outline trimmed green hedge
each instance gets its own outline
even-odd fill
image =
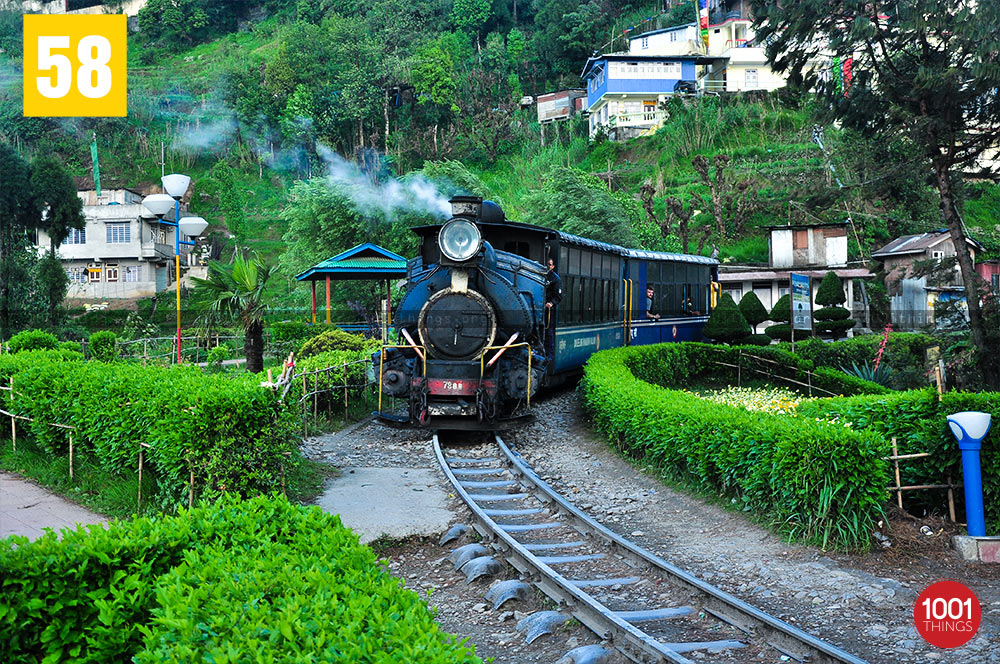
[[[893,369],[895,387],[904,388],[921,387],[929,383],[924,371],[926,350],[940,343],[929,335],[914,333],[891,333],[882,360]],[[815,338],[804,339],[795,343],[796,355],[811,360],[816,364],[836,368],[873,363],[883,338],[880,334],[856,336],[852,338],[831,343],[827,343]],[[790,350],[790,344],[778,344],[782,350]]]
[[[703,344],[675,343],[614,349],[596,353],[588,360],[582,385],[584,403],[598,428],[630,453],[653,462],[672,477],[704,490],[732,497],[739,508],[766,519],[790,537],[816,542],[828,548],[867,548],[875,520],[880,517],[890,475],[884,461],[886,442],[873,433],[852,431],[841,425],[809,418],[754,412],[708,401],[672,387],[685,385],[706,371],[718,372]]]
[[[34,542],[18,536],[0,542],[0,638],[11,664],[73,660],[83,662],[134,661],[140,663],[211,661],[310,662],[424,662],[435,664],[480,662],[470,647],[441,631],[429,609],[413,591],[407,590],[339,520],[316,507],[304,508],[279,497],[261,498],[243,502],[230,498],[169,518],[143,518],[63,532],[61,540],[52,532]]]
[[[112,472],[136,472],[140,443],[150,445],[144,451],[145,463],[156,472],[162,504],[185,500],[190,470],[195,472],[195,494],[233,491],[248,495],[280,488],[282,466],[296,462],[293,412],[278,401],[278,393],[260,386],[258,376],[208,376],[196,367],[166,367],[74,361],[79,354],[63,351],[33,352],[0,357],[0,379],[5,385],[13,375],[16,393],[2,392],[0,397],[7,410],[36,419],[28,425],[42,447],[53,454],[68,453],[68,431],[47,425],[54,422],[75,427],[74,444],[76,453],[89,454],[104,468]]]
[[[11,353],[15,353],[33,350],[55,350],[58,346],[58,338],[51,333],[40,330],[25,330],[11,337],[8,343],[9,347]]]
[[[1000,421],[1000,393],[947,392],[939,403],[936,390],[924,389],[876,396],[850,397],[801,403],[796,410],[806,417],[835,418],[850,425],[854,430],[875,432],[886,440],[896,437],[900,454],[930,452],[930,457],[900,461],[903,485],[944,484],[949,474],[954,482],[960,482],[962,477],[960,452],[947,424],[947,415],[967,410],[991,413],[995,423]],[[1000,532],[1000,447],[997,443],[997,433],[991,433],[984,443],[981,455],[983,489],[988,532]],[[946,493],[942,491],[907,492],[905,499],[909,506],[922,503],[942,513],[946,508]],[[959,503],[964,502],[964,495],[961,490],[954,492]]]

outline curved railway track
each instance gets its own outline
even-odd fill
[[[436,433],[433,440],[435,454],[445,474],[474,515],[474,527],[522,577],[558,604],[561,612],[541,611],[519,623],[529,641],[573,617],[591,629],[607,646],[579,647],[560,660],[577,664],[611,661],[615,651],[630,661],[692,664],[686,652],[725,653],[726,662],[760,662],[769,650],[776,662],[780,655],[805,663],[867,664],[862,660],[740,600],[612,532],[567,501],[538,476],[498,435],[492,452],[467,456],[469,447],[444,450]],[[499,567],[480,545],[470,544],[456,551],[453,557],[470,579],[479,574],[496,573]],[[509,580],[491,590],[494,608],[523,592],[524,583]]]

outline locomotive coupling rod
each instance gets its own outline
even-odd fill
[[[516,340],[519,335],[519,332],[514,332],[514,333],[486,365],[487,368],[491,367],[500,357]]]
[[[425,361],[425,357],[421,349],[419,348],[405,328],[400,327],[401,332],[406,340],[409,342],[411,348],[415,351],[422,361]]]

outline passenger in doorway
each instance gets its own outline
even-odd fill
[[[554,357],[556,308],[562,299],[561,280],[555,270],[555,262],[550,257],[547,261],[547,268],[545,292],[545,352],[548,357]]]
[[[697,316],[702,314],[696,309],[693,300],[689,297],[683,301],[682,306],[682,310],[686,316]]]
[[[653,308],[655,292],[652,286],[648,286],[646,293],[646,319],[659,320],[661,315],[653,312]]]

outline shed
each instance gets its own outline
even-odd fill
[[[363,243],[315,265],[295,276],[297,281],[310,281],[312,286],[312,323],[316,322],[317,301],[316,296],[316,282],[322,280],[326,283],[326,323],[331,323],[331,280],[385,280],[388,306],[386,326],[391,318],[391,302],[389,282],[393,279],[406,277],[406,258],[372,243]]]

